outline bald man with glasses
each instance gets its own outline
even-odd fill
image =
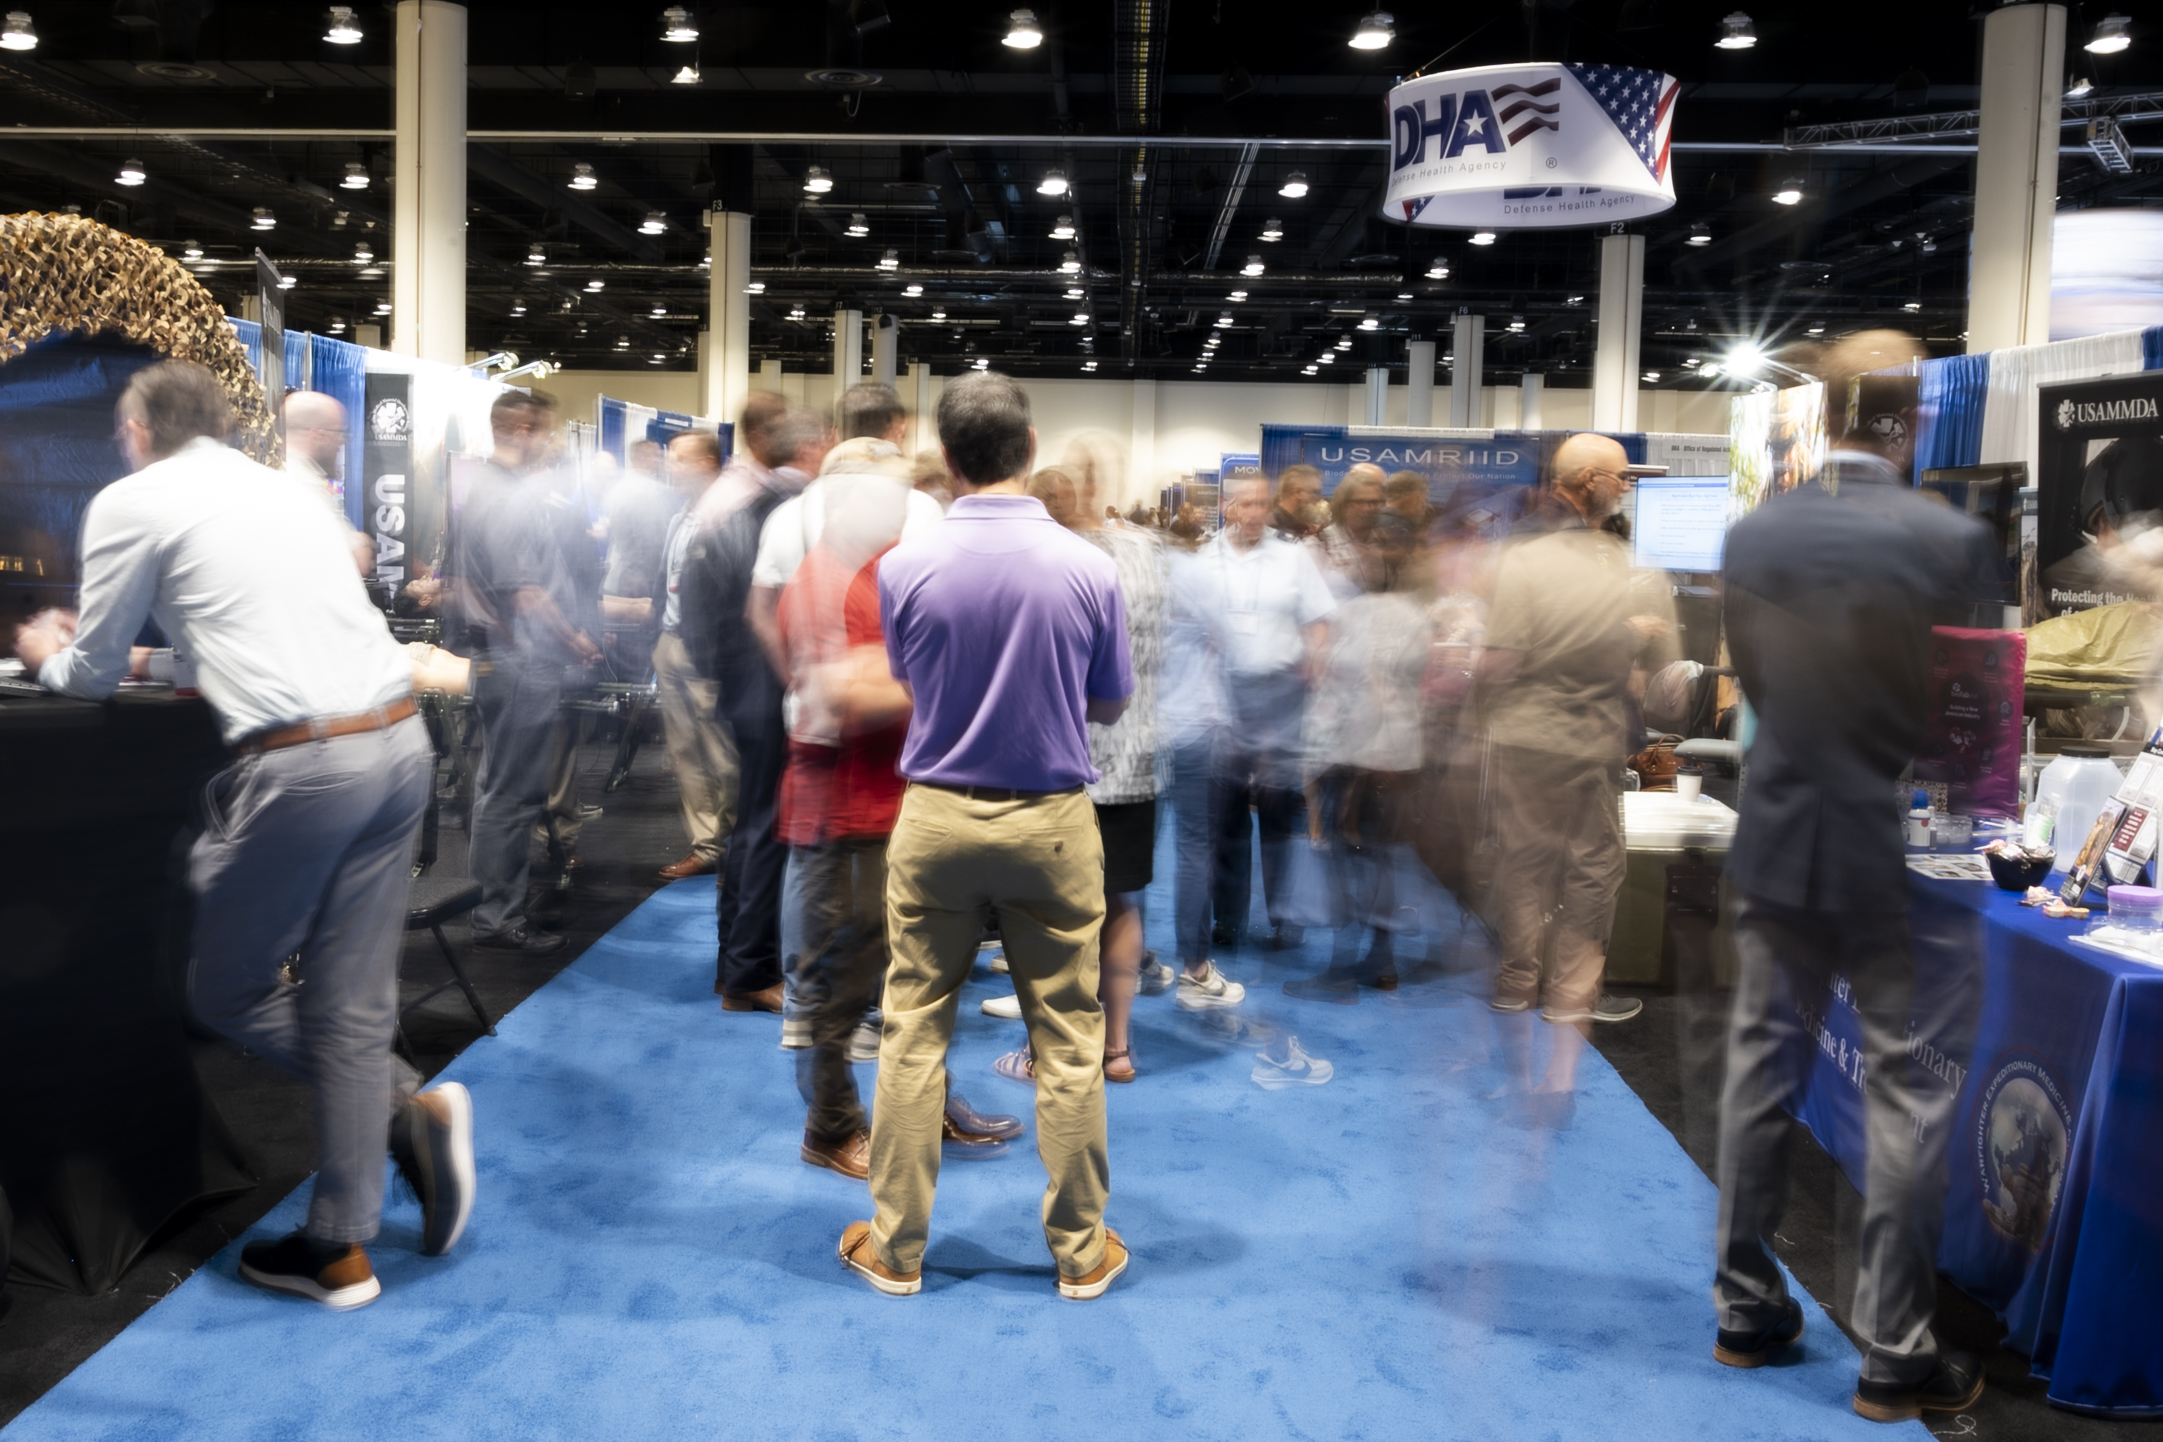
[[[351,522],[344,505],[331,486],[332,476],[339,474],[341,457],[349,437],[348,416],[343,404],[326,394],[299,390],[286,396],[282,411],[286,452],[286,474],[313,484],[348,535],[348,547],[363,578],[373,574],[375,557],[372,544]]]

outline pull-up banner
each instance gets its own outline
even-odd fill
[[[1422,76],[1391,91],[1391,170],[1383,214],[1392,221],[1432,227],[1569,227],[1642,219],[1675,205],[1669,146],[1679,81],[1658,71],[1605,65],[1537,63],[1486,67]]]
[[[365,443],[362,476],[364,491],[362,506],[364,529],[376,552],[373,578],[396,588],[404,583],[409,573],[407,554],[411,533],[411,515],[408,502],[413,450],[409,374],[373,371],[365,376]]]

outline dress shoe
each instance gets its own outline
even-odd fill
[[[1130,1258],[1122,1240],[1116,1232],[1107,1228],[1103,1258],[1097,1267],[1078,1277],[1071,1278],[1061,1275],[1058,1282],[1060,1296],[1074,1300],[1090,1300],[1101,1296],[1127,1268]]]
[[[914,1295],[921,1290],[921,1270],[903,1273],[889,1267],[879,1259],[870,1241],[870,1222],[857,1220],[844,1229],[838,1248],[839,1260],[851,1270],[864,1277],[880,1292],[896,1296]]]
[[[735,1012],[750,1012],[781,1013],[784,1008],[784,990],[782,984],[777,983],[769,987],[757,991],[738,993],[722,992],[722,1010]]]
[[[949,1113],[942,1116],[942,1146],[949,1148],[958,1148],[973,1154],[992,1155],[1003,1154],[1008,1144],[1000,1137],[964,1130]]]
[[[800,1146],[800,1156],[806,1163],[832,1170],[857,1180],[868,1179],[869,1132],[860,1131],[849,1137],[838,1141],[826,1141],[815,1138],[807,1132]]]
[[[1287,923],[1276,925],[1266,945],[1267,950],[1275,951],[1296,950],[1304,945],[1304,927]]]
[[[1932,1375],[1919,1384],[1905,1385],[1858,1381],[1852,1404],[1856,1413],[1872,1421],[1893,1422],[1918,1418],[1924,1411],[1959,1412],[1975,1405],[1986,1385],[1980,1360],[1972,1353],[1955,1351],[1942,1354]]]
[[[1023,1135],[1024,1125],[1020,1118],[1005,1114],[985,1114],[976,1112],[967,1100],[958,1093],[949,1093],[945,1106],[945,1114],[949,1122],[966,1132],[1002,1140],[1009,1140]]]
[[[713,860],[699,857],[694,853],[659,869],[658,874],[664,879],[677,880],[689,877],[715,873],[718,864]]]
[[[1784,1300],[1782,1315],[1768,1326],[1752,1331],[1742,1331],[1722,1328],[1717,1331],[1713,1354],[1716,1361],[1731,1367],[1749,1369],[1761,1366],[1774,1354],[1799,1340],[1804,1330],[1802,1307],[1792,1297]]]
[[[547,956],[561,950],[567,943],[561,934],[549,934],[528,923],[472,939],[474,948],[480,950],[516,952],[529,957]]]

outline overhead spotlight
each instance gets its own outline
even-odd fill
[[[1661,379],[1661,372],[1654,370],[1643,372],[1642,381],[1649,384],[1656,383]]]
[[[1369,316],[1362,319],[1358,324],[1358,329],[1365,331],[1374,331],[1379,328],[1380,322],[1378,317]]]
[[[1723,372],[1720,363],[1716,361],[1708,361],[1700,364],[1697,368],[1695,374],[1702,379],[1715,379]]]
[[[191,239],[184,242],[182,253],[184,258],[193,260],[202,258],[205,253],[199,242]]]
[[[1445,260],[1438,259],[1433,262],[1425,273],[1425,278],[1432,280],[1439,280],[1448,278],[1451,270]]]
[[[1332,365],[1336,357],[1334,351],[1325,351],[1316,358],[1316,364],[1321,365]]]
[[[544,246],[540,242],[535,242],[529,247],[529,251],[524,264],[533,267],[545,266],[547,257]]]
[[[665,304],[656,304],[651,308],[650,315],[656,318],[660,318],[664,317],[669,313]]]
[[[669,6],[662,13],[663,33],[662,38],[665,42],[680,43],[690,43],[698,41],[700,33],[687,8],[682,6]]]
[[[924,287],[920,284],[910,284],[904,288],[904,296],[911,298],[921,297]]]
[[[353,264],[365,266],[371,264],[375,258],[371,246],[365,240],[356,245],[352,260]]]
[[[1376,50],[1387,47],[1394,39],[1393,17],[1387,12],[1376,11],[1363,16],[1354,34],[1347,43],[1352,48],[1367,50]]]
[[[253,210],[251,228],[256,231],[269,231],[275,228],[277,222],[272,211],[266,207],[258,207]]]
[[[1497,239],[1496,232],[1482,230],[1474,233],[1469,238],[1469,243],[1478,246],[1492,246]]]
[[[699,263],[699,268],[704,269],[710,269],[712,261],[711,253],[709,251],[702,254],[702,257]]]
[[[1309,192],[1309,183],[1304,172],[1294,171],[1288,175],[1278,192],[1282,196],[1288,198],[1304,198]]]
[[[1097,361],[1094,359],[1088,359],[1083,362],[1081,369],[1086,372],[1094,372],[1097,368]]]
[[[1695,247],[1701,247],[1709,245],[1712,240],[1712,236],[1709,224],[1702,222],[1698,222],[1692,225],[1686,244]]]
[[[324,39],[329,43],[344,45],[358,44],[364,36],[357,20],[355,6],[333,5],[328,8],[327,27]]]
[[[1405,302],[1415,299],[1414,293],[1409,292],[1399,292],[1395,298],[1400,302]]]
[[[620,350],[628,350],[630,345],[629,338],[624,336],[619,336],[615,342],[615,349]]]
[[[856,238],[867,237],[871,231],[866,216],[862,213],[852,213],[846,231],[849,236]]]
[[[2093,36],[2083,47],[2089,53],[2101,55],[2121,53],[2131,45],[2129,16],[2113,13],[2097,23]]]
[[[988,357],[979,357],[974,362],[974,368],[980,371],[988,370],[990,362]]]
[[[1826,329],[1825,325],[1821,323],[1807,328],[1806,334],[1813,337],[1822,336]]]
[[[573,175],[568,184],[568,188],[579,191],[590,191],[595,189],[598,183],[592,165],[586,162],[576,162],[573,167]]]
[[[1050,233],[1050,238],[1057,240],[1073,240],[1076,232],[1071,215],[1062,214],[1058,216]]]
[[[787,318],[793,321],[800,321],[804,319],[806,313],[803,304],[799,303],[792,306]]]
[[[1221,343],[1221,336],[1210,335],[1203,342],[1205,349],[1216,349]]]
[[[1790,177],[1782,182],[1770,198],[1774,203],[1786,206],[1797,205],[1804,197],[1804,181],[1798,177]]]
[[[358,162],[349,162],[344,167],[344,174],[339,187],[350,190],[366,190],[369,185],[369,177],[365,166]]]
[[[1081,268],[1077,253],[1072,250],[1067,250],[1064,254],[1058,268],[1059,273],[1071,275],[1078,274]]]
[[[1275,242],[1281,239],[1284,233],[1282,222],[1274,217],[1265,221],[1260,232],[1260,239],[1266,242]]]
[[[817,165],[812,165],[806,170],[802,189],[808,194],[825,194],[832,191],[834,182],[831,175],[823,168]]]
[[[392,313],[392,304],[388,299],[378,301],[373,312],[378,315],[388,315]]]
[[[123,161],[116,176],[116,183],[123,186],[141,186],[148,177],[140,159],[130,158]]]
[[[1748,14],[1736,10],[1722,19],[1723,34],[1715,43],[1717,48],[1728,50],[1740,50],[1754,47],[1757,42],[1753,21]]]
[[[597,293],[603,290],[605,286],[605,281],[599,278],[588,279],[584,289],[589,293]]]
[[[350,221],[350,212],[344,209],[334,210],[330,228],[337,229],[344,229]]]
[[[1753,343],[1745,342],[1730,349],[1719,364],[1725,373],[1745,378],[1756,375],[1766,360],[1764,352]]]
[[[1349,351],[1353,343],[1351,337],[1346,336],[1339,338],[1335,345],[1335,349],[1339,351]]]
[[[1075,313],[1071,319],[1069,324],[1080,326],[1089,325],[1091,317],[1087,311]]]
[[[672,78],[670,83],[680,85],[698,85],[701,81],[701,73],[696,62],[683,64]]]
[[[664,211],[648,211],[638,230],[641,234],[656,235],[665,233],[667,226],[667,219]]]
[[[1130,179],[1131,183],[1137,187],[1144,185],[1148,178],[1146,167],[1142,162],[1137,161],[1131,170]]]
[[[1038,194],[1053,197],[1065,196],[1069,189],[1069,182],[1063,169],[1053,168],[1046,172],[1036,188]]]
[[[280,275],[277,285],[280,290],[291,290],[297,283],[297,276],[289,274]]]
[[[1303,367],[1302,374],[1309,376],[1313,376],[1318,374],[1319,366],[1311,364]]]
[[[1083,299],[1085,295],[1085,291],[1080,288],[1069,288],[1064,294],[1064,298],[1071,300],[1078,300]]]
[[[1585,300],[1585,296],[1581,294],[1573,294],[1566,297],[1565,303],[1572,306],[1581,305]]]
[[[876,263],[876,268],[889,272],[898,270],[899,264],[898,252],[894,249],[887,249],[882,256]]]
[[[1918,299],[1905,302],[1902,307],[1903,311],[1910,313],[1918,313],[1922,308],[1922,302]]]
[[[1231,327],[1235,322],[1234,317],[1229,313],[1222,313],[1215,321],[1216,328],[1222,329]]]
[[[753,280],[747,283],[745,290],[745,294],[761,294],[766,290],[765,282]]]
[[[339,334],[344,332],[347,327],[344,319],[340,316],[333,315],[326,330],[331,334]]]
[[[1258,255],[1250,255],[1241,270],[1242,275],[1252,278],[1259,277],[1264,274],[1265,268],[1262,258]]]
[[[514,298],[508,314],[514,317],[522,316],[527,313],[527,307],[521,298]]]
[[[1230,302],[1236,303],[1245,302],[1249,296],[1249,292],[1243,289],[1229,291],[1227,298]]]
[[[7,11],[4,26],[0,26],[0,49],[20,52],[34,50],[39,42],[30,16],[26,11]]]
[[[2093,92],[2094,86],[2091,80],[2085,75],[2076,74],[2070,77],[2063,98],[2070,100],[2083,99]]]
[[[1198,361],[1192,368],[1195,373],[1202,373],[1206,372],[1206,361]]]
[[[1018,49],[1033,49],[1041,45],[1044,37],[1034,12],[1028,9],[1016,9],[1010,13],[1008,30],[1002,41],[1006,47]]]

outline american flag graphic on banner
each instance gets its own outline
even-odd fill
[[[1638,68],[1601,65],[1571,64],[1567,67],[1606,113],[1657,181],[1665,181],[1670,155],[1671,129],[1679,83],[1673,76]]]

